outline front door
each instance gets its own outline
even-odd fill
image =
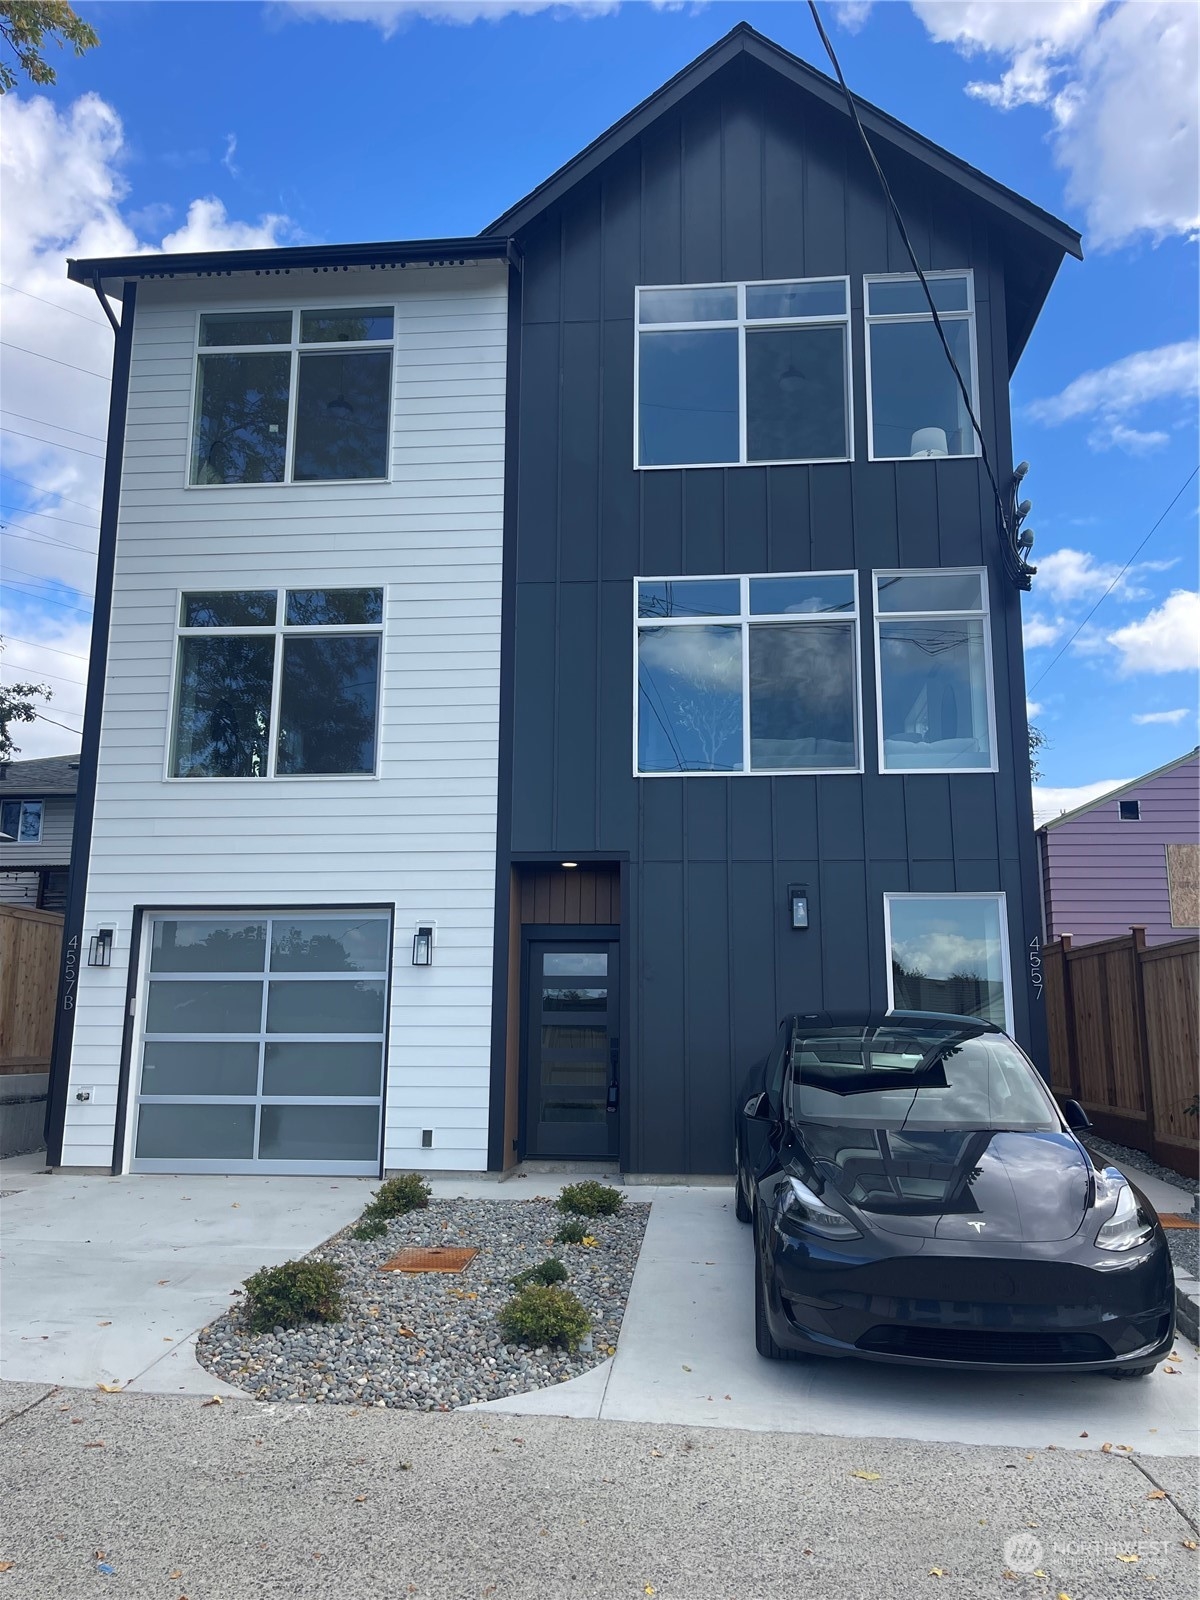
[[[524,1155],[535,1158],[605,1160],[616,1156],[618,1148],[619,1034],[618,973],[618,942],[607,938],[566,937],[530,940],[527,946],[524,1060]]]

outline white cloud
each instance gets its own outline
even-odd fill
[[[1132,719],[1135,724],[1142,725],[1175,725],[1185,720],[1190,714],[1187,708],[1178,708],[1169,710],[1150,712],[1133,715]]]
[[[1124,676],[1142,673],[1163,674],[1178,671],[1195,672],[1200,664],[1200,592],[1176,590],[1159,606],[1153,609],[1144,617],[1107,634],[1106,641],[1118,654],[1120,671]]]
[[[1032,719],[1040,715],[1044,709],[1044,705],[1031,699],[1027,699],[1027,718]]]
[[[1195,407],[1181,408],[1177,402],[1193,398],[1200,390],[1200,346],[1194,341],[1183,341],[1150,350],[1135,352],[1101,368],[1090,370],[1071,381],[1056,395],[1033,401],[1025,407],[1026,416],[1051,426],[1087,418],[1095,421],[1088,443],[1098,449],[1116,447],[1140,454],[1167,443],[1169,435],[1160,429],[1142,431],[1129,426],[1129,418],[1146,406],[1171,402],[1171,416],[1192,415]]]
[[[1152,561],[1132,564],[1124,571],[1115,563],[1100,561],[1088,553],[1067,546],[1038,558],[1037,590],[1064,604],[1099,597],[1111,589],[1118,596],[1127,599],[1143,598],[1148,591],[1136,582],[1137,573],[1160,572],[1174,565],[1174,561]]]
[[[230,218],[218,197],[193,200],[183,225],[154,246],[141,230],[166,220],[157,208],[126,212],[125,139],[120,117],[101,97],[91,93],[60,109],[45,97],[4,96],[0,175],[5,207],[0,244],[0,278],[19,292],[1,292],[5,341],[39,355],[4,349],[1,398],[5,476],[0,480],[6,571],[21,569],[24,592],[12,590],[3,617],[9,644],[2,661],[5,681],[45,675],[56,690],[48,715],[78,722],[87,643],[86,622],[69,622],[65,605],[88,607],[93,580],[113,334],[93,295],[65,278],[65,258],[139,253],[152,248],[191,250],[278,243],[292,234],[288,218],[273,214],[249,223]],[[71,742],[64,730],[39,722],[19,738],[25,755],[53,753]],[[16,642],[16,634],[55,648],[34,649]]]
[[[1055,643],[1062,635],[1066,627],[1065,619],[1059,618],[1051,619],[1038,614],[1032,614],[1023,619],[1023,633],[1024,645],[1027,650],[1043,647]]]
[[[235,178],[240,177],[240,169],[235,162],[238,141],[236,133],[231,132],[226,135],[226,146],[224,154],[221,159],[221,163],[230,173]]]
[[[499,21],[510,15],[527,15],[547,11],[586,17],[609,15],[620,9],[621,0],[280,0],[275,11],[311,21],[320,20],[367,23],[377,28],[388,39],[412,19],[465,26],[480,21]],[[682,0],[650,0],[656,9],[677,9]]]
[[[850,33],[858,33],[865,25],[873,8],[873,0],[837,0],[833,7],[834,19],[839,27]]]
[[[934,40],[952,44],[963,56],[992,55],[1007,61],[999,79],[969,83],[967,92],[1005,111],[1021,106],[1037,106],[1048,112],[1054,160],[1066,173],[1067,203],[1085,214],[1092,248],[1111,248],[1145,232],[1154,240],[1195,233],[1198,227],[1198,27],[1199,7],[1165,0],[1025,0],[913,0],[913,8]]]

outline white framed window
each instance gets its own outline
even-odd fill
[[[380,663],[383,625],[383,588],[187,591],[180,595],[177,617],[177,646],[168,777],[180,779],[373,776],[377,768]]]
[[[147,918],[144,947],[139,1072],[133,1116],[132,1165],[138,1171],[316,1171],[375,1174],[379,1166],[392,919],[385,910],[331,906],[315,910],[182,910]]]
[[[1131,800],[1119,800],[1118,805],[1118,821],[1141,821],[1140,801],[1136,799]]]
[[[862,772],[861,694],[856,572],[812,572],[790,574],[636,579],[635,584],[635,658],[634,773],[639,776],[800,772]]]
[[[883,570],[873,572],[880,771],[885,773],[997,771],[994,696],[987,575],[983,568]]]
[[[35,845],[41,842],[45,802],[41,799],[22,799],[18,800],[4,800],[0,805],[0,832],[7,836],[12,842],[25,845]]]
[[[922,459],[980,454],[980,442],[971,424],[959,385],[943,348],[919,278],[914,274],[867,275],[864,280],[868,441],[870,460]],[[971,409],[979,416],[978,381],[973,272],[968,270],[925,273],[947,342],[971,397]]]
[[[1012,1032],[1012,998],[1006,898],[1003,893],[958,893],[950,894],[890,893],[883,895],[889,1006],[890,1010],[938,1012],[982,1018]]]
[[[394,305],[250,309],[199,313],[189,476],[190,487],[341,481],[384,481],[390,476],[392,379],[395,326]]]
[[[640,469],[852,460],[853,440],[849,282],[848,277],[638,288],[635,295],[635,466]]]

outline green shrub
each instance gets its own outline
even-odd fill
[[[591,1320],[586,1310],[574,1294],[568,1290],[552,1285],[528,1284],[504,1305],[498,1315],[499,1329],[507,1342],[538,1346],[555,1344],[574,1352],[590,1329]]]
[[[617,1189],[594,1180],[586,1180],[564,1187],[557,1201],[559,1211],[584,1217],[609,1216],[616,1214],[624,1204],[624,1195]]]
[[[382,1217],[364,1214],[363,1218],[352,1231],[352,1238],[361,1241],[371,1241],[383,1237],[387,1232],[386,1222]]]
[[[260,1333],[277,1325],[288,1327],[307,1321],[331,1322],[339,1320],[342,1313],[342,1270],[333,1263],[310,1259],[288,1261],[274,1267],[263,1268],[246,1280],[244,1286],[247,1292],[247,1312],[252,1330]]]
[[[364,1218],[385,1219],[405,1214],[428,1205],[431,1193],[429,1186],[419,1174],[412,1173],[385,1180],[365,1209]]]
[[[519,1290],[530,1284],[539,1284],[543,1286],[549,1286],[566,1281],[569,1275],[565,1265],[556,1256],[545,1260],[539,1264],[525,1269],[516,1275],[510,1280],[513,1287]]]
[[[563,1221],[555,1235],[555,1242],[559,1243],[579,1245],[587,1235],[587,1229],[585,1224],[579,1220],[569,1219]]]

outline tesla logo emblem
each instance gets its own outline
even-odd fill
[[[973,1228],[977,1233],[981,1232],[985,1225],[983,1221],[973,1221],[968,1221],[967,1225]]]

